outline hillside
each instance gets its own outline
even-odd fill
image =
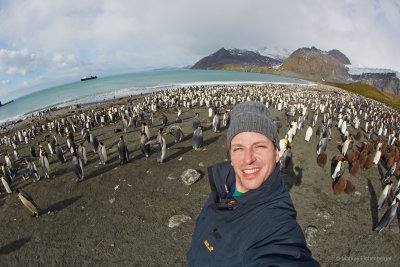
[[[398,111],[400,111],[400,96],[386,93],[381,91],[377,88],[371,85],[366,84],[362,83],[352,83],[348,84],[338,83],[325,83],[325,84],[337,87],[366,97],[373,99],[393,108]]]
[[[346,65],[351,64],[349,58],[339,50],[335,49],[328,51],[323,51],[314,47],[309,48],[300,48],[296,50],[285,59],[281,57],[264,56],[259,53],[246,50],[231,49],[227,50],[223,48],[212,54],[201,59],[190,68],[195,69],[209,69],[230,70],[250,72],[265,73],[291,77],[318,82],[351,83],[355,83],[359,82],[368,84],[376,87],[383,92],[396,95],[400,95],[400,82],[395,73],[363,73],[360,75],[351,75]]]
[[[349,78],[348,70],[341,61],[350,61],[339,51],[330,53],[324,52],[314,47],[310,48],[301,48],[295,51],[287,58],[279,69],[288,73],[293,72],[293,75],[301,74],[301,78],[314,81],[323,81],[342,82],[348,80]],[[340,54],[344,56],[336,56]]]

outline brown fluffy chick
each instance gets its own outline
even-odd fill
[[[342,176],[343,177],[340,177],[338,181],[335,184],[334,182],[333,188],[334,194],[339,195],[343,193],[346,187],[347,183],[347,182],[346,178]]]
[[[344,190],[345,193],[349,194],[353,193],[355,189],[355,185],[349,180],[347,180],[346,186]]]
[[[351,175],[356,176],[358,174],[360,167],[360,163],[358,159],[357,159],[353,161],[352,166],[350,170],[350,174],[353,174]]]
[[[324,150],[317,158],[317,162],[318,166],[320,166],[322,168],[326,165],[327,161],[327,154]]]

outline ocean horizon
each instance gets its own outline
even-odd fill
[[[5,124],[22,119],[30,115],[42,110],[54,107],[60,108],[80,104],[85,104],[99,102],[110,99],[150,93],[168,89],[192,86],[217,85],[241,85],[271,83],[286,84],[313,85],[311,82],[298,79],[275,75],[232,71],[210,70],[180,70],[157,70],[116,75],[104,77],[86,81],[79,81],[40,90],[18,98],[12,102],[0,108],[0,125]]]

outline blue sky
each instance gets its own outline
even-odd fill
[[[394,69],[400,72],[400,51],[398,47],[400,39],[400,5],[398,0],[375,1],[371,0],[338,0],[334,1],[308,0],[303,1],[229,0],[207,0],[190,2],[186,0],[153,1],[105,0],[0,0],[0,101],[6,101],[34,91],[69,82],[78,81],[83,75],[94,74],[101,76],[167,67],[182,67],[190,65],[221,48],[257,49],[263,47],[294,49],[314,46],[322,50],[340,49],[356,66]]]

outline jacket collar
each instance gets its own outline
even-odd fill
[[[247,192],[233,199],[225,199],[233,183],[235,183],[235,173],[230,161],[219,163],[208,168],[209,180],[212,194],[214,202],[218,207],[220,209],[228,208],[229,209],[235,208],[236,206],[258,198],[262,201],[266,197],[282,193],[282,191],[287,191],[286,185],[284,183],[280,178],[280,163],[277,164],[275,170],[265,182],[258,188]]]

